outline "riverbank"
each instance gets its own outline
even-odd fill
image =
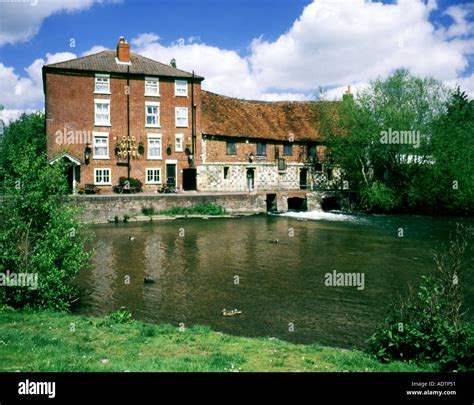
[[[237,337],[215,332],[206,327],[196,326],[182,331],[175,326],[146,324],[138,321],[123,323],[106,318],[96,318],[44,311],[35,312],[6,310],[0,313],[0,348],[2,355],[0,366],[1,372],[30,371],[50,371],[54,372],[69,371],[129,371],[133,372],[156,371],[188,372],[193,371],[221,372],[236,371],[266,371],[277,372],[314,371],[327,372],[358,371],[362,372],[433,371],[430,366],[423,367],[399,362],[382,364],[366,353],[316,345],[298,345],[275,339]]]

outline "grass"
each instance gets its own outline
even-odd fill
[[[190,208],[180,207],[175,207],[171,209],[159,211],[159,214],[164,215],[190,215],[194,214],[203,215],[222,215],[226,214],[226,210],[222,207],[218,205],[210,203],[202,203],[194,206]]]
[[[215,332],[206,327],[198,326],[180,331],[178,327],[167,325],[154,325],[132,320],[124,313],[111,315],[105,318],[97,318],[44,311],[40,312],[4,310],[0,315],[0,371],[6,372],[23,371],[174,371],[178,372],[197,371],[201,372],[220,371],[371,371],[432,371],[429,366],[425,367],[399,362],[384,364],[377,361],[374,357],[360,351],[326,347],[318,345],[299,345],[277,340],[237,337]]]

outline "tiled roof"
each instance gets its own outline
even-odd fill
[[[107,73],[126,73],[128,65],[116,63],[116,51],[111,50],[107,50],[98,53],[83,57],[62,62],[45,65],[45,70],[51,70],[55,69],[81,71],[87,71]],[[181,70],[137,54],[130,52],[131,65],[129,65],[131,74],[140,74],[158,76],[165,76],[181,78],[192,78],[192,73]],[[203,80],[203,77],[195,75],[196,80]]]
[[[257,138],[283,141],[287,140],[302,141],[315,141],[320,140],[317,127],[321,102],[312,101],[302,102],[293,102],[289,101],[281,102],[248,101],[215,94],[207,91],[202,91],[202,133],[208,135],[216,135],[249,138]]]

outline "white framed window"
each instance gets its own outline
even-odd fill
[[[159,79],[157,78],[149,77],[145,77],[145,96],[159,96]]]
[[[175,151],[178,152],[183,152],[184,148],[184,134],[175,134]]]
[[[175,96],[178,96],[187,97],[187,84],[188,84],[186,80],[175,80]]]
[[[147,152],[148,150],[147,158],[151,160],[158,160],[162,159],[162,135],[160,134],[148,134],[148,145]]]
[[[93,159],[109,159],[109,140],[108,133],[98,132],[93,132]]]
[[[145,126],[148,127],[160,127],[160,103],[158,102],[145,102],[145,115],[146,113],[145,122]]]
[[[95,110],[95,120],[94,125],[97,126],[110,126],[110,100],[104,99],[96,99],[94,100]]]
[[[188,127],[188,108],[186,107],[175,107],[175,117],[176,127]]]
[[[106,74],[96,74],[95,77],[95,90],[94,92],[98,94],[110,94],[110,75]]]
[[[147,168],[146,171],[146,184],[160,184],[162,183],[161,178],[161,168]]]
[[[94,170],[94,184],[99,185],[111,185],[111,169],[109,168],[97,168],[95,169]]]

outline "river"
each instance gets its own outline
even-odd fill
[[[95,237],[92,246],[96,251],[91,269],[80,272],[76,280],[82,291],[78,312],[90,315],[102,315],[125,307],[131,311],[134,318],[153,323],[169,323],[177,326],[208,325],[214,330],[236,335],[258,337],[274,337],[298,343],[318,343],[347,348],[363,348],[379,322],[383,319],[387,305],[407,293],[409,284],[416,286],[422,275],[435,273],[432,251],[446,241],[458,222],[474,225],[474,219],[438,218],[410,216],[381,216],[347,215],[339,213],[310,212],[227,219],[191,219],[93,226]],[[334,272],[363,274],[364,286],[327,286],[326,279]],[[474,309],[474,278],[471,273],[467,281],[467,304]],[[243,313],[232,317],[221,316],[223,309],[237,309]],[[474,267],[474,255],[468,255],[471,272]],[[474,320],[474,313],[470,309],[467,319]],[[151,279],[155,283],[144,283],[144,278]]]

